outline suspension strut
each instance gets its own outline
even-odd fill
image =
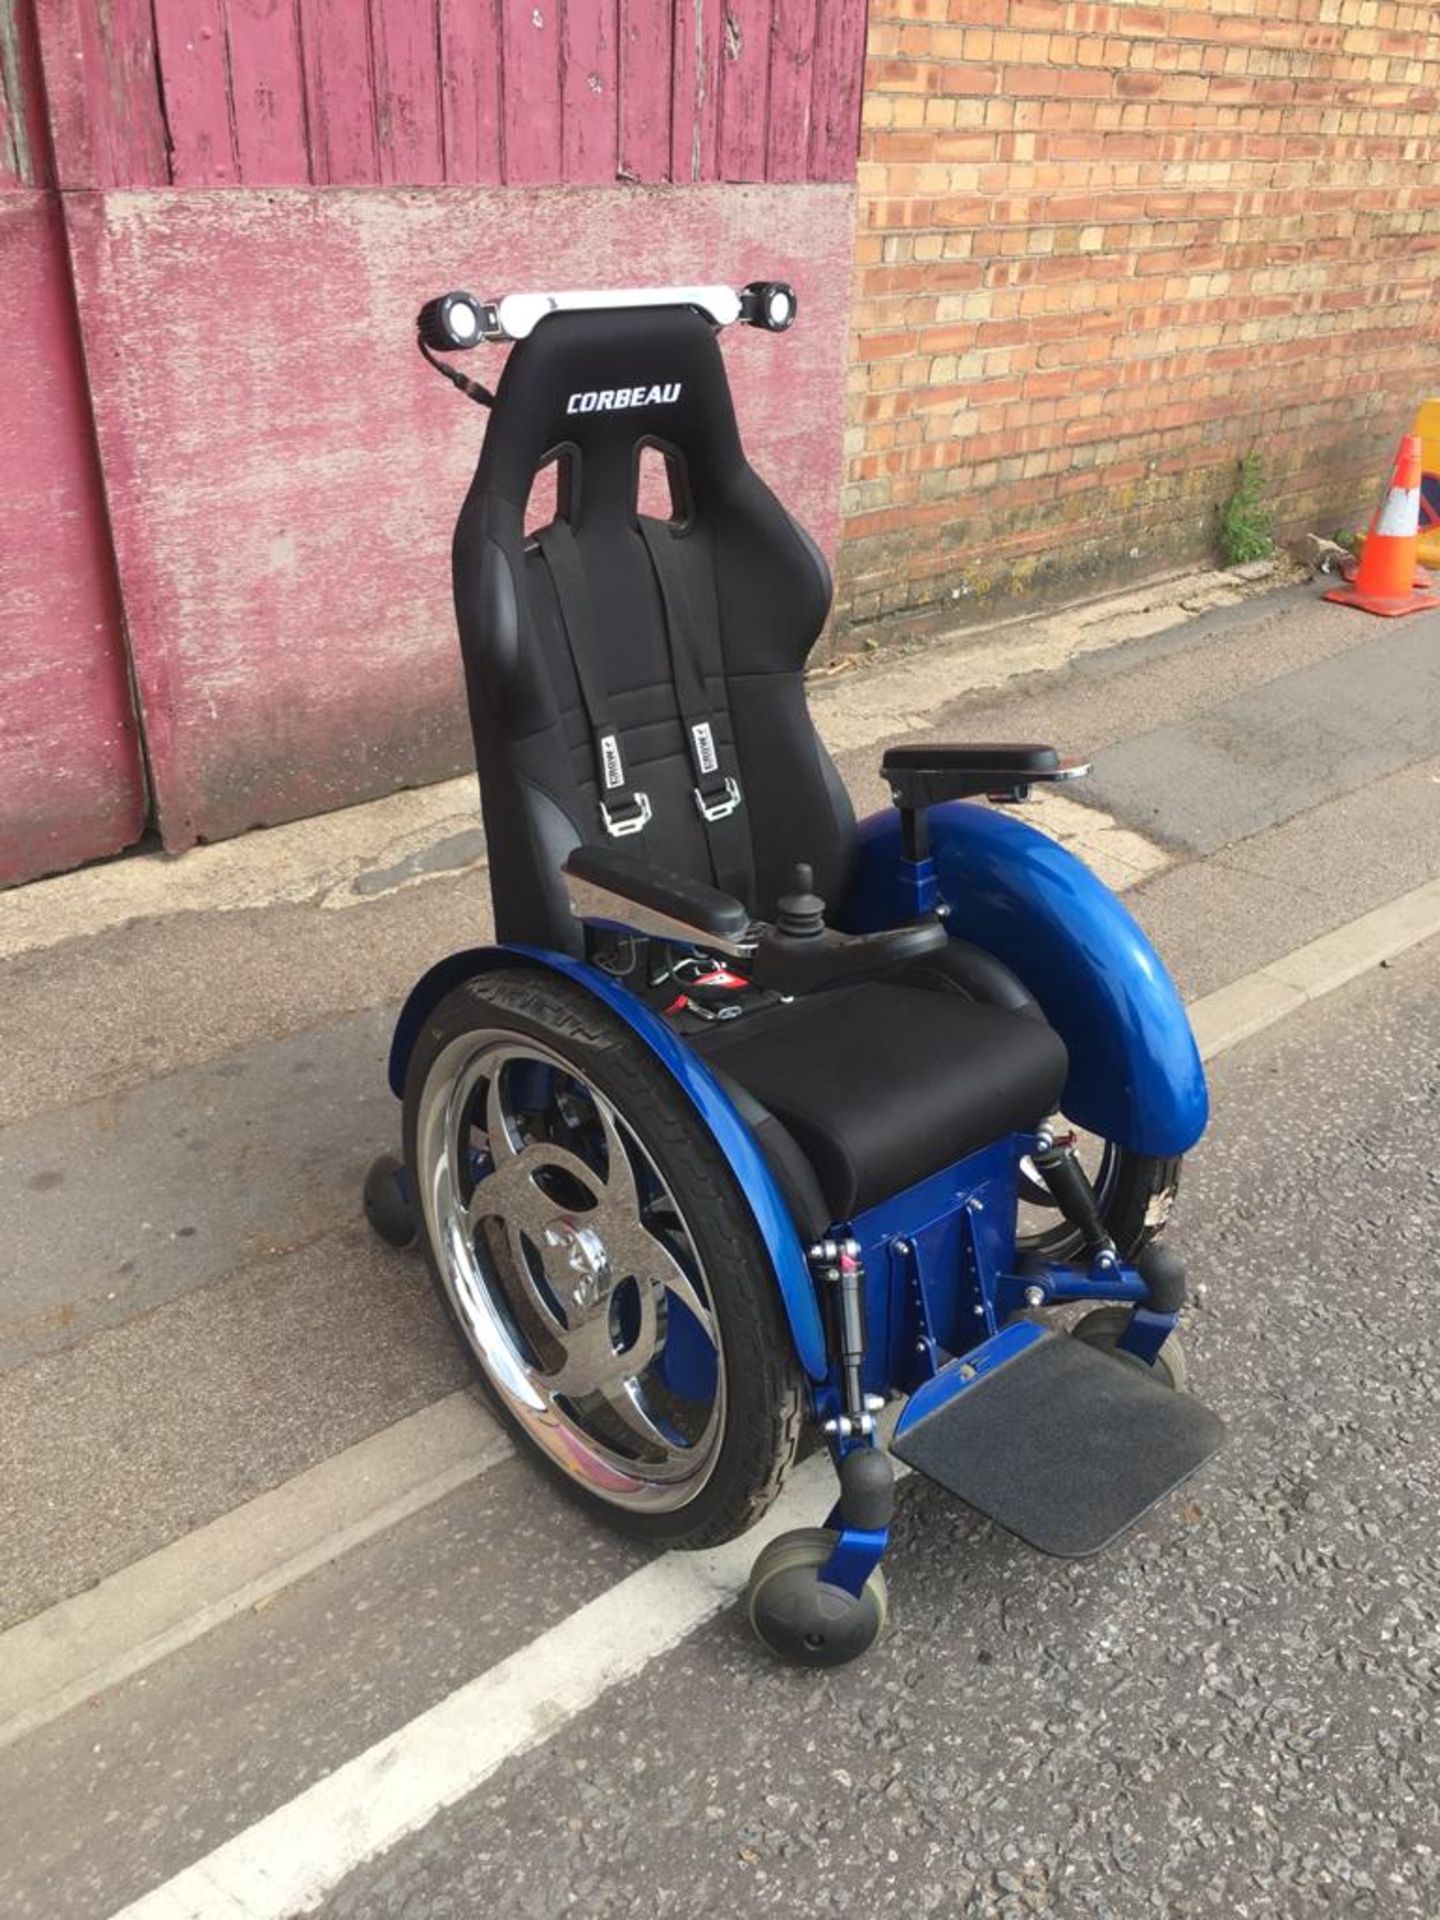
[[[1055,1139],[1043,1132],[1038,1138],[1032,1161],[1064,1217],[1081,1235],[1085,1254],[1091,1258],[1107,1254],[1114,1257],[1115,1245],[1102,1220],[1093,1187],[1075,1155],[1072,1141]]]
[[[811,1269],[824,1286],[829,1303],[834,1349],[840,1363],[841,1413],[825,1423],[837,1458],[841,1489],[840,1500],[828,1523],[842,1526],[842,1543],[867,1534],[871,1540],[857,1562],[861,1582],[882,1553],[893,1513],[894,1477],[891,1459],[876,1443],[875,1416],[883,1406],[883,1398],[863,1392],[863,1370],[868,1337],[862,1250],[855,1240],[818,1242],[808,1250]]]
[[[868,1336],[865,1297],[865,1276],[860,1245],[852,1239],[819,1241],[808,1250],[812,1270],[823,1284],[830,1304],[835,1349],[840,1363],[842,1414],[841,1434],[865,1434],[873,1429],[872,1413],[863,1390],[862,1379]]]

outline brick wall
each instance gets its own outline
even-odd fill
[[[1231,491],[1236,456],[1253,447],[1266,455],[1279,531],[1346,525],[1363,510],[1418,399],[1440,388],[1440,11],[1435,0],[1228,0],[1184,7],[1045,0],[872,0],[861,154],[857,284],[837,630],[842,645],[896,613],[986,611],[1014,592],[1061,592],[1213,553],[1217,504]]]

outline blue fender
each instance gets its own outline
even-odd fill
[[[389,1082],[397,1097],[402,1097],[410,1057],[419,1033],[433,1008],[454,988],[476,975],[519,962],[560,974],[586,990],[624,1021],[670,1074],[709,1131],[730,1166],[764,1241],[782,1296],[800,1363],[814,1380],[824,1379],[828,1371],[825,1337],[816,1292],[791,1215],[769,1167],[744,1121],[706,1065],[661,1019],[619,983],[581,961],[543,949],[513,946],[479,948],[456,953],[431,968],[412,990],[398,1017],[390,1051]]]
[[[1157,954],[1126,907],[1079,861],[1056,842],[1010,814],[971,802],[949,802],[929,809],[931,852],[940,895],[949,907],[948,930],[1003,961],[1031,992],[1068,1048],[1070,1063],[1062,1110],[1072,1122],[1140,1154],[1166,1158],[1186,1152],[1203,1134],[1209,1113],[1205,1074],[1183,1003]],[[874,814],[859,826],[859,860],[842,923],[856,932],[897,924],[916,911],[904,873],[898,812]]]

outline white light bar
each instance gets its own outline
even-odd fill
[[[489,342],[524,340],[543,319],[555,312],[686,306],[702,311],[718,328],[733,324],[742,316],[741,294],[729,286],[713,285],[630,289],[511,294],[482,304],[482,337]]]

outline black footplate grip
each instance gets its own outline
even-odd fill
[[[1084,1557],[1100,1551],[1143,1516],[1159,1499],[1189,1479],[1221,1446],[1226,1429],[1218,1416],[1199,1402],[1158,1381],[1147,1368],[1100,1351],[1062,1334],[1048,1333],[897,1434],[890,1447],[897,1457],[1032,1546],[1057,1557]]]

